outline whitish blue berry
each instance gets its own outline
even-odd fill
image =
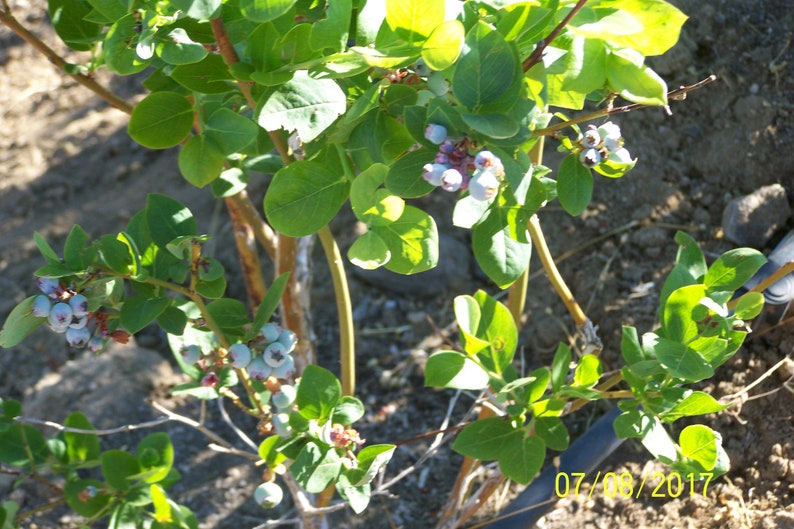
[[[191,365],[196,364],[201,357],[202,353],[201,349],[196,345],[186,345],[181,348],[179,352],[182,359],[185,364]]]
[[[413,69],[419,76],[426,77],[432,74],[433,70],[428,67],[423,58],[420,57],[413,66]]]
[[[423,166],[423,177],[426,181],[432,185],[436,186],[440,186],[442,183],[442,179],[443,173],[447,170],[447,166],[442,164],[434,163],[428,163]]]
[[[447,170],[442,174],[441,181],[441,187],[445,190],[450,192],[454,192],[459,190],[463,182],[463,178],[461,174],[457,169],[452,168]]]
[[[593,148],[598,146],[601,142],[601,137],[598,131],[594,129],[589,129],[585,131],[585,132],[581,141],[583,146],[586,148]]]
[[[271,422],[275,431],[279,436],[284,438],[289,437],[292,432],[292,428],[289,424],[289,415],[286,413],[277,413],[271,418]]]
[[[485,169],[476,171],[469,182],[469,190],[470,194],[475,200],[484,201],[491,199],[498,193],[499,185],[499,181],[495,174],[489,169]]]
[[[85,316],[89,313],[88,308],[88,299],[84,295],[80,294],[76,294],[69,299],[69,304],[73,311],[73,315],[77,317]]]
[[[297,343],[297,338],[296,334],[292,330],[284,329],[280,334],[278,338],[278,342],[282,344],[286,350],[287,353],[290,353],[294,350]]]
[[[66,339],[69,344],[73,347],[81,348],[86,346],[91,338],[91,332],[87,328],[83,327],[78,329],[73,328],[69,328],[66,332]]]
[[[269,509],[277,506],[283,500],[283,489],[275,483],[270,482],[261,484],[255,489],[254,498],[257,504],[264,508]]]
[[[611,153],[613,153],[620,149],[622,144],[622,139],[620,138],[609,137],[604,140],[604,147]]]
[[[287,355],[283,364],[276,368],[273,368],[272,375],[277,378],[284,379],[291,377],[295,371],[295,363],[293,357],[289,355]]]
[[[52,305],[51,301],[47,295],[42,294],[35,297],[32,306],[32,314],[37,317],[49,317]]]
[[[288,356],[287,350],[281,342],[277,341],[268,345],[265,349],[262,356],[263,359],[266,364],[274,368],[280,367],[285,361]]]
[[[262,357],[255,357],[246,368],[246,370],[252,379],[262,381],[268,378],[273,370],[272,367],[265,363]]]
[[[41,277],[37,277],[36,281],[39,288],[45,295],[55,294],[60,288],[58,279],[52,278]]]
[[[434,72],[427,77],[427,87],[435,96],[441,97],[447,94],[450,89],[450,83],[441,72]]]
[[[236,368],[245,368],[250,364],[252,357],[251,351],[248,346],[242,343],[236,343],[231,346],[228,351],[232,362],[232,366]]]
[[[64,333],[71,323],[73,314],[71,307],[66,303],[60,302],[53,305],[48,316],[48,321],[52,329],[56,332],[60,333]]]
[[[269,343],[277,340],[282,330],[281,326],[273,322],[269,322],[262,326],[261,331],[265,341]]]
[[[431,142],[438,145],[443,143],[447,137],[447,130],[445,126],[430,123],[427,127],[424,134],[425,138]]]
[[[88,315],[78,316],[73,316],[72,321],[69,325],[69,328],[74,329],[80,329],[85,328],[88,322]]]
[[[622,147],[609,154],[609,159],[621,163],[630,163],[633,161],[629,152],[626,148]]]
[[[297,392],[294,386],[284,384],[280,386],[280,391],[272,395],[272,403],[281,411],[287,410],[295,401]]]
[[[593,148],[584,149],[580,154],[579,159],[584,166],[588,168],[593,168],[601,162],[602,155],[597,149]]]
[[[616,124],[612,122],[608,122],[598,127],[597,131],[601,139],[605,140],[610,138],[616,140],[621,138],[621,132],[620,127]]]

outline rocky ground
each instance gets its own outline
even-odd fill
[[[569,218],[560,208],[546,208],[541,220],[553,253],[562,257],[560,268],[605,342],[604,362],[618,368],[620,324],[636,325],[641,332],[653,328],[659,288],[675,257],[674,231],[684,229],[700,240],[709,259],[734,246],[722,229],[723,210],[731,200],[772,184],[782,184],[790,204],[794,187],[794,50],[794,10],[786,0],[674,0],[689,17],[680,43],[667,56],[651,61],[670,86],[693,83],[713,73],[719,80],[672,107],[672,116],[648,109],[619,118],[629,150],[640,159],[638,167],[622,180],[598,179],[593,204],[580,218]],[[231,230],[209,193],[184,185],[176,170],[176,152],[153,152],[135,145],[125,132],[126,116],[95,99],[92,94],[59,73],[42,57],[2,27],[0,34],[0,284],[0,319],[35,289],[31,274],[41,264],[31,236],[37,230],[59,247],[72,224],[79,223],[93,236],[120,229],[145,202],[146,192],[169,193],[189,205],[199,219],[200,229],[214,235],[221,250]],[[621,499],[596,488],[590,497],[565,497],[537,526],[547,528],[596,527],[761,529],[794,527],[794,400],[791,363],[751,386],[794,349],[794,327],[784,319],[781,325],[764,328],[702,388],[717,397],[745,392],[741,404],[704,421],[722,433],[733,469],[703,493]],[[390,280],[374,281],[351,275],[360,359],[359,392],[369,411],[361,430],[371,442],[392,442],[438,428],[452,394],[422,388],[422,364],[431,350],[455,338],[444,331],[453,320],[451,297],[481,288],[495,292],[472,267],[464,235],[450,226],[448,203],[436,196],[423,200],[445,233],[444,272],[410,286]],[[44,329],[16,348],[0,351],[0,396],[24,399],[27,416],[59,421],[72,409],[82,409],[102,428],[138,423],[159,416],[146,399],[197,419],[202,411],[195,402],[170,398],[168,389],[178,382],[160,336],[148,330],[136,337],[136,344],[97,358],[72,351]],[[175,441],[182,480],[172,492],[196,512],[204,527],[254,527],[269,517],[248,498],[260,479],[254,466],[232,456],[209,451],[204,436],[183,423],[163,425]],[[445,447],[425,466],[392,490],[393,496],[376,498],[365,515],[340,514],[332,519],[333,527],[404,528],[432,527],[460,460]],[[548,364],[558,341],[567,339],[573,325],[540,272],[533,275],[521,344],[526,367]],[[313,320],[321,362],[333,369],[336,347],[336,324],[327,270],[318,252],[314,273]],[[660,470],[637,443],[625,443],[598,469],[636,476]],[[13,11],[49,44],[58,45],[46,22],[46,5],[38,0],[12,1]],[[34,488],[10,489],[0,476],[1,491],[29,509],[46,501],[47,491]],[[390,468],[390,475],[419,459],[430,441],[402,446]],[[140,97],[138,79],[99,78],[132,102]],[[206,409],[207,425],[229,439],[236,439],[214,403]],[[70,527],[76,524],[63,511],[29,520],[37,527]],[[790,217],[777,226],[759,249],[769,251],[794,225]],[[572,434],[582,432],[603,410],[596,407],[571,421]],[[142,432],[103,437],[104,446],[133,446]],[[343,244],[351,238],[344,218],[332,225]],[[460,419],[473,401],[464,394],[451,414]],[[501,511],[511,492],[486,507],[490,517]],[[268,181],[252,182],[251,194],[259,201]],[[219,251],[223,263],[234,273],[234,256]]]

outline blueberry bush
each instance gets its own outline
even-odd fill
[[[259,450],[246,456],[266,470],[253,498],[266,510],[281,504],[285,483],[304,527],[313,527],[326,512],[346,504],[357,513],[365,510],[396,445],[366,443],[353,426],[366,413],[355,393],[354,330],[344,268],[349,265],[413,275],[436,266],[439,256],[436,221],[411,201],[432,192],[449,192],[455,225],[471,231],[472,250],[481,269],[498,289],[509,290],[504,304],[481,290],[454,299],[460,349],[435,352],[426,363],[426,386],[482,391],[485,404],[478,419],[455,427],[454,450],[466,457],[439,527],[458,527],[473,515],[489,490],[468,491],[462,484],[477,461],[498,461],[497,479],[529,484],[550,452],[565,451],[570,439],[562,417],[597,399],[618,399],[617,435],[641,439],[651,454],[684,474],[706,479],[725,473],[729,464],[718,433],[703,425],[687,425],[674,440],[667,427],[678,419],[720,411],[725,406],[689,385],[707,379],[738,350],[763,302],[762,285],[740,296],[735,294],[765,261],[760,252],[744,249],[729,251],[708,265],[695,240],[679,232],[677,262],[661,289],[658,328],[644,332],[624,326],[621,353],[626,365],[604,368],[595,325],[585,315],[556,270],[536,214],[555,200],[571,215],[580,215],[589,204],[595,183],[625,176],[637,163],[612,116],[647,107],[664,107],[711,80],[671,90],[644,60],[675,45],[686,16],[663,0],[531,0],[527,1],[343,0],[325,3],[300,0],[49,0],[49,13],[57,34],[72,50],[88,52],[84,63],[68,63],[29,31],[3,0],[0,21],[50,58],[55,65],[129,117],[128,135],[149,149],[179,148],[178,167],[186,184],[205,189],[224,202],[235,230],[247,300],[226,297],[227,275],[221,262],[208,253],[190,208],[169,195],[151,194],[123,231],[93,237],[75,225],[59,250],[34,233],[44,264],[35,271],[37,291],[12,311],[0,333],[0,347],[13,347],[41,325],[63,335],[68,346],[101,353],[110,341],[122,343],[153,322],[168,334],[170,347],[187,380],[173,391],[203,400],[228,399],[258,422]],[[81,412],[71,413],[57,435],[48,438],[33,426],[16,400],[3,400],[0,415],[0,461],[24,478],[48,483],[88,525],[102,520],[111,527],[198,527],[193,513],[168,497],[167,488],[180,478],[172,463],[178,450],[164,432],[147,435],[132,452],[100,449],[99,435]],[[552,364],[521,372],[514,361],[533,250],[570,313],[583,340],[579,351],[560,343]],[[316,364],[301,292],[301,239],[317,235],[331,267],[339,314],[341,378]],[[92,74],[102,67],[122,76],[146,71],[148,95],[133,106],[97,83]],[[347,204],[365,228],[343,258],[328,225]],[[262,205],[252,204],[245,187],[263,174],[273,174]],[[548,137],[565,156],[557,168],[544,167],[541,156]],[[15,527],[20,518],[16,504],[5,502],[0,509],[0,527]],[[257,253],[260,246],[272,260],[277,274],[266,282]]]

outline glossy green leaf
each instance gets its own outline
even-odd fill
[[[711,265],[705,275],[703,281],[710,292],[719,291],[735,291],[745,283],[766,263],[766,259],[759,251],[749,248],[737,248],[724,253]]]
[[[685,427],[681,432],[679,439],[682,455],[697,462],[702,466],[704,470],[710,470],[715,466],[718,456],[718,434],[705,425],[696,424]]]
[[[296,0],[240,0],[239,4],[242,14],[249,20],[260,23],[268,22],[275,19],[288,12],[296,2]]]
[[[532,247],[529,242],[518,242],[512,235],[512,229],[509,225],[499,228],[503,221],[495,215],[488,215],[473,228],[472,239],[472,246],[477,262],[486,275],[501,288],[507,288],[520,277],[529,265]]]
[[[223,169],[226,159],[224,154],[214,140],[203,134],[191,136],[180,151],[178,161],[179,170],[184,178],[190,183],[199,188],[203,187],[218,178]]]
[[[32,310],[33,302],[36,296],[30,296],[15,306],[7,318],[0,333],[0,347],[10,348],[19,344],[30,334],[36,329],[47,321],[47,317],[37,317],[32,314]]]
[[[466,34],[464,51],[457,63],[452,81],[453,93],[462,104],[471,109],[493,102],[508,90],[516,75],[516,66],[518,59],[515,51],[504,39],[499,32],[492,29],[483,22],[479,22]]]
[[[59,37],[72,49],[78,51],[89,51],[100,37],[103,28],[101,24],[89,22],[84,19],[92,9],[91,4],[85,0],[48,0],[49,13],[50,19]]]
[[[296,480],[307,492],[315,494],[323,491],[336,480],[342,469],[342,460],[333,448],[322,448],[313,442],[309,442],[303,448],[290,467],[290,471]]]
[[[269,221],[278,232],[294,237],[298,237],[312,234],[330,222],[348,196],[349,182],[342,174],[335,174],[328,167],[316,162],[300,161],[289,164],[276,173],[264,199],[264,209]]]
[[[373,164],[357,176],[351,185],[350,194],[351,207],[358,220],[370,226],[384,226],[399,219],[403,212],[405,204],[404,200],[379,187],[385,182],[389,169],[385,164]]]
[[[664,422],[673,422],[683,417],[709,414],[721,411],[729,406],[729,404],[721,404],[710,395],[700,391],[695,391],[679,402],[668,411],[664,413],[663,418]]]
[[[764,304],[764,297],[762,293],[758,292],[748,292],[739,298],[738,302],[735,309],[734,315],[738,318],[745,320],[749,320],[754,318],[759,315],[763,308]]]
[[[173,65],[190,64],[198,62],[204,59],[208,53],[202,44],[197,42],[192,41],[185,30],[181,28],[173,28],[156,46],[155,51],[160,58],[167,63]],[[200,4],[203,2],[194,2]]]
[[[120,322],[123,328],[133,334],[138,332],[151,323],[170,305],[170,300],[164,297],[148,298],[139,295],[127,299],[121,309],[120,314]]]
[[[377,474],[388,462],[391,458],[397,446],[390,444],[380,444],[378,445],[370,445],[363,448],[357,455],[358,465],[358,470],[363,472],[354,485],[362,485],[370,482]]]
[[[441,71],[446,69],[453,65],[460,55],[465,35],[465,30],[463,24],[458,20],[447,20],[435,28],[427,40],[422,46],[421,56],[429,68],[436,71]]]
[[[346,109],[346,95],[335,81],[328,79],[317,79],[310,77],[307,71],[298,71],[291,80],[285,83],[272,92],[266,93],[259,103],[256,116],[258,124],[270,132],[283,128],[288,131],[296,131],[303,143],[309,143],[329,127]]]
[[[189,134],[193,124],[194,111],[192,105],[184,96],[171,92],[157,92],[150,94],[135,106],[128,125],[128,132],[135,141],[146,147],[154,149],[163,149],[172,147],[183,141]]]
[[[315,365],[308,365],[304,370],[297,393],[296,401],[300,414],[307,419],[315,419],[320,423],[326,422],[341,397],[341,385],[339,381],[330,371]]]
[[[662,328],[665,335],[669,339],[683,343],[689,341],[698,334],[698,325],[694,318],[693,311],[700,306],[700,302],[706,295],[706,287],[702,285],[690,285],[678,289],[669,295],[662,316]]]
[[[603,41],[599,39],[590,39],[583,36],[574,36],[571,41],[565,60],[565,71],[562,78],[561,90],[569,90],[585,94],[592,92],[601,88],[606,84],[606,49]]]
[[[391,253],[387,245],[381,237],[376,233],[372,231],[367,231],[356,239],[347,252],[348,259],[355,265],[366,270],[374,270],[386,264],[391,257]]]
[[[197,235],[196,223],[192,213],[188,208],[176,200],[168,196],[159,194],[148,194],[147,199],[147,204],[145,218],[149,228],[148,232],[153,242],[162,249],[166,249],[169,243],[180,236],[193,236]]]
[[[582,165],[576,155],[571,154],[562,161],[559,168],[559,172],[557,180],[557,193],[560,203],[569,214],[575,216],[580,215],[588,206],[592,197],[593,189],[593,177],[591,171]]]
[[[598,357],[592,354],[585,354],[578,361],[574,374],[573,385],[584,387],[592,387],[597,383],[601,376],[602,372],[602,368],[600,360]]]
[[[693,382],[699,381],[713,376],[714,370],[699,352],[684,344],[654,335],[649,333],[643,336],[643,343],[645,347],[650,349],[668,373],[674,377]]]
[[[93,434],[79,433],[67,431],[64,434],[64,440],[66,444],[68,460],[71,463],[81,463],[98,459],[100,455],[100,444],[98,436]],[[65,427],[85,430],[94,430],[93,426],[84,414],[77,412],[72,412],[66,419],[64,423]]]
[[[488,347],[488,343],[484,336],[480,336],[480,324],[483,317],[480,305],[474,297],[466,295],[461,295],[454,298],[454,310],[459,331],[461,334],[460,340],[465,352],[469,354],[473,355]]]
[[[432,217],[420,209],[410,206],[405,206],[403,213],[399,219],[385,226],[373,226],[372,230],[385,242],[391,253],[391,258],[385,265],[388,270],[403,274],[411,274],[421,272],[436,266],[438,259],[438,232],[435,222]]]
[[[436,27],[444,21],[445,8],[443,0],[386,0],[386,13],[385,20],[390,29],[410,44],[414,44],[423,41],[428,38]]]
[[[523,440],[524,436],[523,430],[515,427],[506,417],[490,417],[475,421],[461,430],[453,444],[453,450],[462,455],[485,461],[501,459],[504,453]]]
[[[511,437],[504,447],[498,458],[500,471],[507,477],[520,484],[525,485],[531,481],[541,469],[546,456],[546,445],[543,439],[538,436],[520,437],[516,435]]]
[[[667,86],[663,79],[651,69],[642,63],[642,57],[637,57],[633,50],[612,50],[606,59],[607,79],[609,88],[628,101],[644,105],[667,105]]]
[[[464,354],[454,351],[440,351],[433,354],[428,358],[425,370],[425,386],[432,387],[441,387],[454,389],[481,390],[488,386],[489,376],[480,366]]]
[[[352,396],[342,396],[334,408],[332,416],[333,422],[347,426],[351,425],[363,417],[365,412],[364,406],[360,399]]]

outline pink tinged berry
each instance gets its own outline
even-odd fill
[[[280,437],[285,438],[289,437],[292,432],[292,428],[289,423],[289,415],[286,413],[278,413],[273,416],[271,420],[274,430]]]
[[[204,376],[200,382],[201,386],[208,387],[215,387],[219,384],[220,380],[218,376],[215,372],[209,372]]]
[[[598,131],[594,129],[588,129],[584,134],[582,140],[581,139],[582,145],[586,148],[593,148],[598,146],[601,142],[601,137]]]
[[[42,294],[35,297],[32,306],[32,314],[37,317],[49,317],[52,306],[52,303],[47,295]]]
[[[263,359],[266,364],[273,368],[279,367],[285,362],[287,357],[289,356],[286,348],[279,340],[268,345],[265,349],[262,356]]]
[[[80,294],[76,294],[69,299],[69,304],[73,311],[73,315],[78,317],[87,315],[89,313],[88,308],[88,299],[84,295]]]
[[[282,330],[281,326],[273,322],[269,322],[262,326],[261,333],[265,341],[269,343],[277,340]]]
[[[231,346],[228,351],[232,362],[232,366],[239,369],[247,367],[250,364],[252,357],[251,351],[248,346],[242,343],[236,343]]]
[[[432,185],[436,186],[440,186],[442,183],[442,179],[443,173],[447,170],[447,166],[442,164],[432,163],[434,164],[425,164],[423,167],[423,177],[426,181]]]
[[[53,331],[61,333],[66,331],[66,330],[72,322],[73,313],[71,307],[66,303],[60,302],[53,305],[48,316],[48,321]]]
[[[73,328],[69,328],[66,332],[66,339],[70,346],[78,348],[81,348],[86,346],[91,338],[91,332],[87,328],[83,327],[78,329]]]
[[[441,152],[437,152],[435,155],[434,163],[443,165],[451,163],[450,162],[450,160],[449,155]]]
[[[447,140],[446,139],[439,147],[439,152],[449,155],[454,153],[455,149],[454,145],[451,141]]]
[[[36,280],[38,287],[44,294],[49,296],[55,294],[60,289],[60,285],[58,279],[52,278],[41,277],[37,277]]]
[[[255,357],[246,368],[246,370],[252,379],[262,381],[268,378],[271,374],[273,369],[260,357]]]
[[[490,151],[485,150],[479,152],[474,158],[473,162],[475,169],[490,169],[492,173],[499,177],[504,175],[504,167],[500,159]]]
[[[476,200],[481,201],[485,201],[491,199],[498,193],[499,185],[499,180],[492,171],[486,169],[475,172],[470,181],[468,187],[470,195]]]
[[[88,342],[87,347],[94,353],[96,353],[103,349],[104,345],[104,341],[101,337],[97,336],[93,336]]]
[[[447,137],[447,130],[444,126],[436,124],[429,124],[425,130],[425,138],[431,142],[438,145],[443,143]]]
[[[294,386],[284,384],[280,386],[280,391],[272,395],[272,403],[277,407],[279,411],[286,411],[295,401],[297,392]]]
[[[278,367],[274,368],[271,374],[275,377],[281,379],[285,379],[289,378],[294,375],[295,371],[295,363],[293,357],[289,355],[287,355],[283,364]]]
[[[441,187],[445,190],[449,192],[454,192],[460,189],[463,182],[463,177],[460,172],[456,169],[448,169],[442,174],[441,181]]]
[[[185,364],[192,365],[196,364],[201,357],[202,353],[201,349],[196,345],[186,345],[181,348],[179,352],[182,359]]]
[[[588,168],[592,168],[598,165],[601,161],[602,155],[597,149],[593,148],[589,148],[583,150],[580,154],[579,159],[582,164],[583,165]]]
[[[85,328],[88,322],[88,318],[87,314],[82,316],[73,316],[72,321],[69,325],[69,328],[74,329],[80,329]]]
[[[609,159],[616,162],[623,163],[627,164],[633,161],[629,152],[626,148],[622,147],[609,154]]]
[[[283,500],[283,490],[275,483],[270,482],[261,484],[255,489],[254,498],[257,504],[266,509],[274,508]]]

